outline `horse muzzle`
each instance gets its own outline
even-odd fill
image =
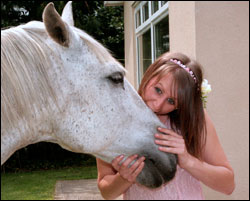
[[[151,188],[155,188],[159,187],[164,184],[165,184],[174,178],[176,172],[177,162],[177,156],[174,154],[161,152],[157,150],[158,151],[153,153],[150,151],[143,151],[140,155],[145,157],[145,163],[144,167],[142,171],[137,177],[137,182],[147,187]]]

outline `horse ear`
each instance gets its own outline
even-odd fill
[[[67,47],[69,47],[69,32],[67,29],[66,25],[61,18],[57,11],[56,11],[53,3],[49,3],[45,8],[43,12],[43,21],[45,25],[47,31],[50,37],[55,41],[61,45]]]
[[[74,26],[74,23],[72,9],[72,1],[69,1],[65,6],[62,13],[62,17],[61,17],[63,21],[65,21],[68,25],[73,26]]]

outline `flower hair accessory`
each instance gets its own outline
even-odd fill
[[[203,79],[201,89],[201,98],[203,102],[203,107],[206,108],[207,98],[207,94],[211,92],[211,86],[206,79]],[[200,89],[199,85],[197,82],[197,79],[192,70],[183,64],[182,65],[181,61],[174,59],[170,59],[170,61],[174,62],[176,64],[181,67],[188,72],[193,79],[196,84],[197,83],[197,86],[198,84],[197,88],[198,92]]]
[[[201,88],[201,98],[203,102],[203,107],[206,108],[207,98],[207,94],[211,92],[211,86],[206,79],[203,79],[202,85]]]
[[[188,68],[188,67],[183,64],[178,60],[174,59],[170,59],[170,61],[171,61],[178,65],[187,71],[193,79],[196,84],[197,82],[196,77],[193,72],[193,71]],[[199,91],[199,87],[198,85],[198,89]]]

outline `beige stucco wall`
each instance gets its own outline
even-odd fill
[[[127,71],[126,77],[131,84],[136,88],[137,82],[137,77],[136,58],[136,48],[135,43],[136,45],[134,22],[134,11],[132,5],[135,2],[133,1],[124,1],[124,28],[125,48],[125,68]]]
[[[184,1],[186,2],[179,1],[175,2],[173,1],[169,1],[169,21],[170,47],[170,51],[174,52],[179,51],[177,52],[182,52],[193,57],[195,57],[196,53],[196,41],[195,20],[195,2],[193,1]]]
[[[220,141],[229,160],[235,172],[236,189],[232,195],[227,196],[212,190],[204,186],[204,192],[206,199],[249,199],[249,2],[227,2],[223,1],[215,2],[203,2],[169,2],[170,36],[170,43],[171,51],[180,51],[192,56],[198,60],[203,66],[205,70],[205,76],[212,85],[212,91],[209,95],[208,100],[207,109],[215,125]]]

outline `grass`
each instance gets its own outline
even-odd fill
[[[13,173],[9,173],[1,174],[1,200],[53,200],[55,185],[57,180],[71,180],[86,179],[90,179],[97,178],[97,170],[95,165],[90,167],[73,167],[64,169],[52,170],[47,170],[28,172]]]

